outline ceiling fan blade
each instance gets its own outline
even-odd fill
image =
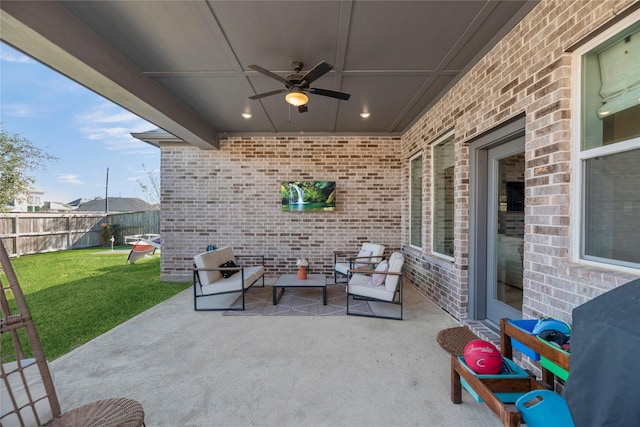
[[[351,95],[347,93],[334,91],[325,89],[314,88],[310,88],[307,90],[311,93],[318,95],[330,97],[342,100],[347,100],[349,99]]]
[[[289,86],[292,86],[290,81],[276,74],[257,65],[249,65],[249,68],[262,74],[277,80]]]
[[[249,99],[255,100],[273,95],[288,92],[288,90],[286,89],[279,89],[281,90],[276,90],[255,95],[249,97]]]
[[[334,68],[333,66],[324,61],[322,61],[302,77],[302,81],[307,82],[305,83],[310,84]]]

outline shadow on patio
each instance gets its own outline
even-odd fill
[[[128,397],[138,400],[145,409],[147,426],[479,426],[500,426],[500,421],[482,404],[476,403],[465,392],[461,406],[450,403],[450,357],[435,341],[439,330],[457,325],[454,320],[410,285],[405,283],[405,320],[398,321],[340,316],[315,317],[311,316],[224,316],[218,312],[197,312],[193,310],[192,289],[188,289],[53,362],[52,367],[63,411],[94,400],[110,397]]]

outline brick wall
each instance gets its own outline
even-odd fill
[[[266,256],[267,274],[274,275],[284,272],[295,272],[295,258],[302,256],[310,260],[312,271],[332,272],[332,250],[357,250],[365,240],[380,243],[391,249],[400,249],[401,204],[401,176],[400,139],[371,137],[254,137],[222,139],[220,150],[201,150],[182,143],[165,143],[161,144],[162,198],[161,226],[163,237],[163,253],[161,269],[163,280],[189,280],[194,254],[204,251],[208,244],[233,247],[237,254],[262,254]],[[320,180],[337,181],[336,212],[281,212],[280,182],[299,180]]]
[[[427,147],[446,131],[453,129],[456,137],[456,161],[455,262],[447,262],[431,254],[430,250],[420,251],[407,247],[407,271],[420,290],[459,320],[467,317],[469,294],[468,274],[469,232],[469,174],[469,141],[511,119],[525,113],[526,166],[525,181],[526,190],[524,274],[524,317],[550,315],[569,320],[572,308],[605,291],[634,278],[630,275],[573,264],[570,258],[571,232],[571,193],[572,129],[571,125],[572,63],[570,48],[594,34],[637,1],[575,1],[556,0],[542,2],[402,137],[402,156],[405,166],[408,158],[421,150],[425,153],[425,200],[429,200],[430,172]],[[403,221],[402,239],[403,247],[408,241],[407,223]],[[430,237],[427,233],[423,246],[430,249]],[[407,213],[409,200],[404,197],[402,206]],[[427,206],[426,215],[431,215]]]
[[[162,144],[162,223],[163,243],[162,276],[164,280],[188,280],[193,255],[211,244],[232,246],[240,253],[266,254],[269,275],[295,270],[295,257],[308,256],[314,269],[330,272],[333,249],[356,249],[365,241],[381,242],[392,249],[402,248],[406,258],[406,283],[410,283],[457,319],[467,319],[469,299],[469,258],[470,172],[470,141],[513,118],[525,114],[525,182],[524,317],[550,315],[569,321],[572,308],[614,287],[633,279],[633,275],[576,264],[570,259],[571,231],[572,92],[573,57],[569,50],[598,32],[638,2],[634,0],[587,1],[543,1],[401,138],[344,137],[259,137],[222,139],[220,151],[204,151],[182,144]],[[424,184],[423,248],[430,248],[431,206],[431,151],[428,146],[452,129],[455,134],[455,168],[454,261],[409,247],[409,157],[422,152]],[[281,213],[278,189],[280,182],[292,180],[337,180],[337,212]]]

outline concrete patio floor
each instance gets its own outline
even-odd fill
[[[501,426],[500,422],[487,408],[463,392],[463,405],[453,405],[450,401],[450,356],[436,343],[436,335],[442,329],[458,325],[455,321],[411,286],[405,285],[405,320],[399,321],[343,316],[224,316],[219,312],[194,312],[191,288],[52,362],[56,385],[63,411],[92,401],[110,397],[129,397],[137,400],[144,406],[147,427],[168,426]]]

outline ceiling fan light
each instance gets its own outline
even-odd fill
[[[286,94],[285,97],[286,102],[296,107],[298,107],[307,103],[309,99],[308,97],[305,93],[296,91],[291,91]]]

